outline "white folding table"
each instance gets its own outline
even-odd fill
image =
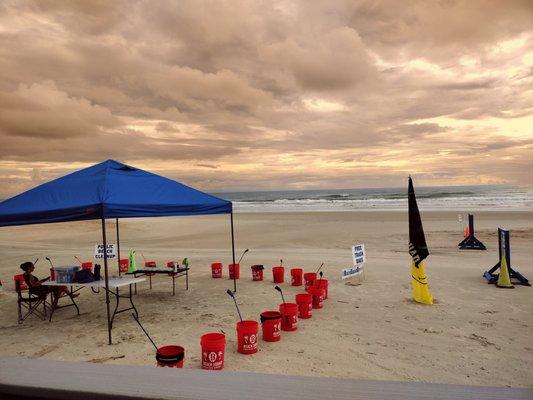
[[[132,285],[145,281],[145,278],[113,278],[108,280],[109,293],[114,295],[116,300],[115,308],[111,317],[108,323],[108,331],[111,331],[113,322],[115,315],[130,310],[134,310],[135,315],[138,316],[138,313],[132,299]],[[58,299],[52,296],[50,320],[51,321],[55,309],[72,306],[76,307],[79,316],[79,309],[72,295],[72,294],[86,287],[90,287],[94,290],[96,288],[106,288],[106,284],[105,280],[100,280],[87,283],[61,283],[53,281],[47,281],[42,283],[42,285],[52,287],[67,286],[71,287],[71,293],[69,297],[72,303],[64,306],[58,306]],[[119,309],[120,298],[124,298],[129,300],[130,306],[123,309]],[[129,286],[129,295],[121,295],[118,289],[125,286]],[[72,290],[72,286],[77,289]]]

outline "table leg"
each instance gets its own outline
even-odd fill
[[[188,270],[187,268],[186,273],[186,290],[188,290],[189,286]]]
[[[120,296],[119,295],[119,289],[120,288],[116,287],[116,292],[110,292],[115,294],[116,302],[115,308],[113,312],[112,316],[110,320],[111,328],[112,330],[113,321],[118,309],[119,305]]]
[[[175,296],[175,275],[172,275],[173,291],[173,296]]]
[[[54,312],[57,307],[58,298],[55,294],[53,290],[50,294],[51,294],[51,309],[50,311],[49,322],[51,322]]]
[[[71,300],[77,311],[77,315],[80,315],[80,312],[78,307],[73,297],[73,295],[72,290],[69,294],[69,296]]]
[[[134,304],[133,305],[132,296],[132,286],[130,283],[129,288],[129,297],[130,303],[135,312],[136,317],[138,317],[138,312]]]

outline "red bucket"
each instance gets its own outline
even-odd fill
[[[312,317],[312,302],[313,298],[312,295],[305,293],[301,293],[303,294],[297,294],[295,298],[296,302],[298,305],[298,317],[303,319],[307,319]]]
[[[252,275],[252,280],[255,281],[262,281],[263,279],[263,269],[264,269],[263,265],[253,265],[252,267],[251,265]]]
[[[127,273],[129,269],[129,259],[120,259],[119,262],[119,272],[122,273]]]
[[[284,283],[284,267],[280,266],[277,266],[272,268],[273,276],[273,282],[276,283]]]
[[[219,370],[223,369],[224,363],[225,339],[225,335],[221,333],[208,333],[201,336],[200,342],[202,350],[202,369],[211,370]]]
[[[315,281],[315,286],[319,287],[324,289],[324,300],[328,298],[328,280],[324,279],[319,279]]]
[[[212,274],[212,278],[221,278],[222,276],[222,271],[223,267],[222,263],[218,262],[216,262],[211,264]]]
[[[298,305],[295,303],[283,303],[279,305],[279,309],[282,317],[281,329],[284,331],[295,331],[297,328],[297,321]]]
[[[258,344],[258,322],[251,320],[246,320],[237,322],[236,326],[238,342],[238,352],[242,354],[252,354],[257,352]]]
[[[84,262],[81,264],[81,268],[83,269],[87,269],[92,270],[93,267],[93,263],[89,261],[90,262]]]
[[[159,347],[156,354],[157,366],[160,367],[166,367],[181,368],[183,367],[184,357],[185,352],[183,347],[172,345]]]
[[[145,268],[156,268],[156,262],[154,261],[145,261]],[[156,274],[154,273],[148,273],[145,275],[150,276],[152,276]]]
[[[291,278],[291,285],[294,286],[300,286],[302,285],[302,281],[303,269],[299,268],[294,268],[290,270]]]
[[[274,311],[266,311],[260,314],[260,318],[262,326],[262,337],[264,341],[271,342],[275,342],[281,339],[280,333],[281,327],[281,321],[282,317],[280,312]]]
[[[304,273],[303,276],[305,282],[305,286],[306,292],[309,287],[313,286],[316,279],[317,274],[313,272],[314,273]]]
[[[314,309],[319,309],[323,307],[323,303],[325,290],[321,287],[315,286],[308,288],[308,293],[313,296],[311,297],[313,298],[312,303]]]
[[[240,264],[229,264],[229,279],[233,280],[234,279],[239,279],[240,277]]]

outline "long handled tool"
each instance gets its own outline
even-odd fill
[[[157,346],[144,328],[140,322],[134,312],[133,314],[132,312],[132,316],[137,323],[141,328],[150,341],[153,345],[156,350],[157,354],[159,354],[159,351]]]
[[[51,268],[55,268],[54,267],[50,258],[49,257],[45,257],[46,260],[50,263],[51,267]]]
[[[321,264],[316,272],[318,274],[322,267],[323,267],[324,263],[321,263]]]
[[[33,264],[34,264],[34,267],[36,265],[39,260],[39,258],[37,258]]]
[[[228,289],[226,293],[231,297],[233,298],[235,305],[237,309],[238,314],[241,321],[242,322],[243,320],[238,306],[236,301],[234,293],[229,289]]]
[[[279,286],[276,285],[275,288],[275,290],[279,291],[281,295],[283,303],[286,304],[284,298],[282,290]]]
[[[81,266],[82,262],[77,256],[76,256],[73,257],[80,263]]]
[[[245,249],[239,260],[237,263],[238,264],[240,264],[241,261],[244,256],[249,250],[250,249],[246,249],[246,251]]]

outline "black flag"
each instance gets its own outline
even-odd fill
[[[413,259],[416,266],[429,255],[419,211],[416,200],[415,194],[411,177],[409,177],[408,192],[408,202],[409,224],[409,252]]]

